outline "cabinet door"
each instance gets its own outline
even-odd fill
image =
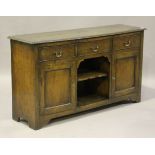
[[[43,114],[48,114],[60,112],[73,109],[75,106],[75,81],[74,77],[75,71],[74,64],[70,63],[66,63],[60,64],[56,62],[51,63],[47,62],[49,63],[42,63],[41,66],[41,72],[40,76],[41,76],[40,84],[41,98],[40,102],[41,112]]]
[[[130,52],[120,52],[115,54],[113,58],[112,76],[112,93],[114,97],[125,95],[127,94],[136,92],[138,88],[138,83],[139,65],[139,52],[137,51],[132,51],[134,52],[128,51]]]

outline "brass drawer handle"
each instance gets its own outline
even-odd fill
[[[98,52],[99,47],[98,44],[95,48],[91,48],[91,49],[94,53]]]
[[[62,51],[60,50],[61,51],[56,51],[56,52],[55,54],[57,58],[60,58],[62,55]]]
[[[129,47],[131,45],[131,41],[130,40],[125,43],[124,42],[124,46]]]

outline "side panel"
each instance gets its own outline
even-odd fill
[[[11,49],[12,69],[12,111],[13,119],[19,121],[21,118],[27,120],[31,128],[37,128],[38,123],[39,119],[37,119],[38,114],[37,111],[37,100],[38,92],[37,88],[38,82],[37,61],[37,52],[33,46],[12,40],[11,43]]]
[[[142,73],[143,59],[143,49],[144,35],[144,31],[142,31],[141,34],[141,40],[140,53],[139,67],[139,84],[138,93],[137,102],[140,102],[141,100],[141,94],[142,80]]]

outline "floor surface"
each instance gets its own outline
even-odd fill
[[[35,131],[29,128],[25,122],[19,123],[12,120],[11,115],[11,83],[10,76],[1,76],[0,83],[1,86],[0,91],[1,96],[0,99],[0,137],[38,137],[38,138],[58,137],[62,138],[77,137],[82,138],[91,137],[100,138],[109,137],[115,138],[126,137],[124,138],[132,137],[136,138],[141,137],[155,137],[155,85],[148,79],[145,83],[143,80],[142,95],[142,102],[138,103],[133,103],[123,104],[109,108],[108,108],[77,116],[59,120],[52,123],[39,130]]]

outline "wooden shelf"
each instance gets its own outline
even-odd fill
[[[82,81],[90,79],[93,79],[99,77],[105,77],[108,75],[106,73],[93,71],[94,72],[80,73],[78,76],[78,81]]]
[[[83,106],[94,103],[102,101],[108,98],[105,98],[107,97],[96,95],[98,94],[93,94],[86,96],[78,97],[78,104],[79,106]]]

